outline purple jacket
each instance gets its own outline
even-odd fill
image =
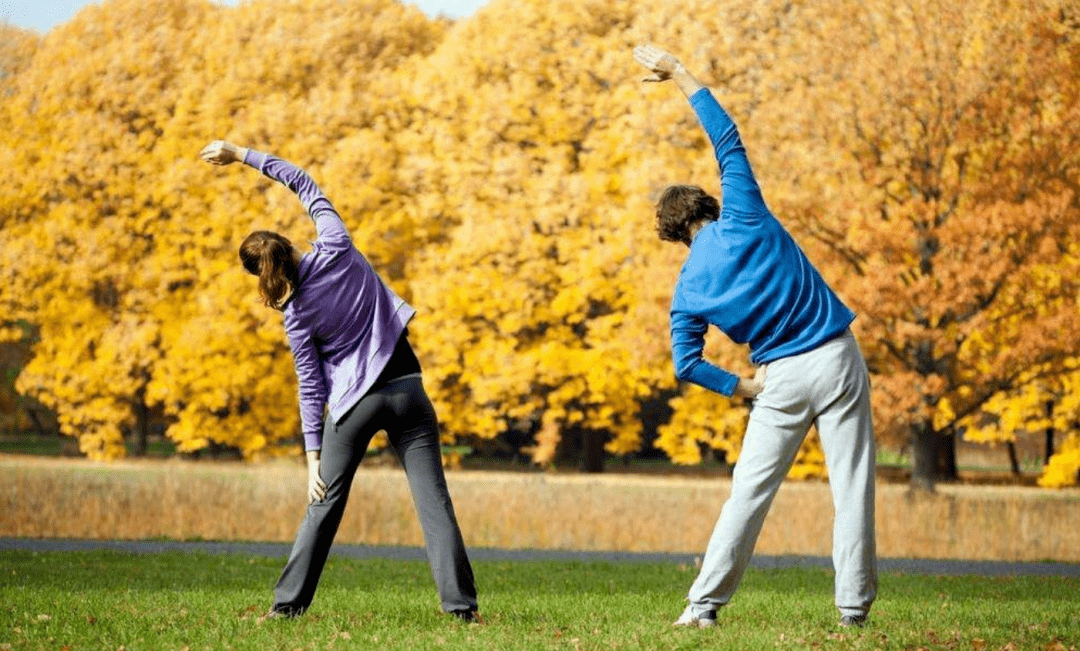
[[[329,416],[335,424],[366,394],[389,360],[398,340],[415,310],[388,288],[354,246],[338,213],[307,173],[295,166],[269,154],[248,150],[244,162],[295,192],[315,223],[318,235],[311,252],[304,255],[299,265],[299,287],[285,305],[284,322],[299,382],[300,411],[306,451],[321,449],[324,408],[328,406]]]

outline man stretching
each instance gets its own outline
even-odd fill
[[[754,400],[742,448],[734,470],[731,492],[712,534],[700,571],[688,594],[689,604],[674,625],[704,627],[715,625],[717,609],[729,602],[745,571],[769,507],[811,424],[816,424],[824,450],[834,501],[833,563],[835,570],[835,603],[841,614],[840,626],[863,626],[877,590],[874,509],[875,448],[866,365],[849,327],[855,316],[834,294],[792,238],[766,207],[734,123],[708,90],[670,54],[650,45],[634,49],[634,59],[653,73],[645,81],[673,80],[687,97],[714,148],[720,170],[723,205],[697,186],[674,186],[666,189],[657,205],[657,229],[661,240],[684,243],[690,250],[674,291],[670,315],[673,360],[678,377],[727,396],[737,395]],[[753,379],[740,378],[702,359],[704,336],[711,323],[736,343],[749,345],[752,362],[759,366]]]

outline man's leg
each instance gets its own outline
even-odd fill
[[[849,336],[830,361],[832,368],[822,370],[822,374],[837,377],[840,394],[835,396],[822,396],[829,403],[816,420],[826,459],[834,503],[833,563],[835,571],[835,602],[842,615],[860,619],[866,616],[876,595],[877,583],[875,528],[875,444],[870,401],[870,390],[866,366],[854,338]]]
[[[457,614],[474,613],[478,607],[474,578],[444,475],[436,414],[418,376],[392,382],[386,390],[394,390],[391,400],[399,421],[388,427],[389,438],[406,472],[418,517],[423,530],[428,558],[444,611]]]
[[[765,391],[755,400],[740,453],[735,466],[730,497],[724,505],[709,542],[700,573],[691,587],[688,596],[693,613],[697,617],[706,616],[728,602],[735,591],[749,562],[768,510],[780,484],[788,472],[811,421],[804,386],[806,379],[799,362],[799,357],[776,361],[768,366]]]
[[[322,501],[309,504],[286,565],[275,587],[275,596],[272,610],[288,615],[301,615],[311,604],[324,566],[343,514],[356,470],[364,455],[372,437],[379,429],[372,421],[382,401],[377,394],[365,398],[336,426],[328,420],[325,427],[320,462],[320,475],[328,488]]]

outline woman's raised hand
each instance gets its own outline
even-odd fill
[[[215,140],[206,145],[199,154],[203,161],[216,165],[227,165],[234,162],[242,162],[244,159],[245,149],[229,142],[221,140]]]

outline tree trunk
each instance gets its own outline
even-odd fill
[[[1016,477],[1022,476],[1021,470],[1017,455],[1016,446],[1013,441],[1006,442],[1006,447],[1010,463],[1011,472]]]
[[[25,405],[25,410],[33,425],[37,436],[42,437],[49,435],[37,412],[32,405]],[[61,433],[57,430],[52,433],[59,437]]]
[[[935,430],[930,422],[923,422],[912,425],[912,446],[914,461],[910,484],[911,488],[920,490],[933,491],[938,481],[953,481],[958,479],[956,456],[956,434],[950,431],[942,432]]]
[[[604,471],[605,453],[604,446],[606,437],[603,432],[588,430],[582,431],[584,453],[583,466],[584,472],[591,473],[601,473]]]
[[[1044,463],[1049,465],[1050,459],[1054,453],[1054,429],[1051,421],[1051,425],[1048,426],[1045,431],[1045,456]],[[1054,402],[1052,401],[1047,401],[1045,406],[1046,408],[1046,415],[1048,418],[1052,419],[1053,414]]]
[[[956,432],[951,428],[945,432],[938,432],[936,438],[936,479],[940,481],[954,481],[959,479],[956,454]]]
[[[935,469],[937,453],[936,434],[929,423],[920,423],[912,426],[912,438],[913,466],[910,481],[910,488],[919,490],[933,491],[936,477]]]
[[[148,447],[149,425],[149,410],[144,401],[138,400],[134,407],[136,419],[132,431],[132,455],[138,457],[146,457]]]

